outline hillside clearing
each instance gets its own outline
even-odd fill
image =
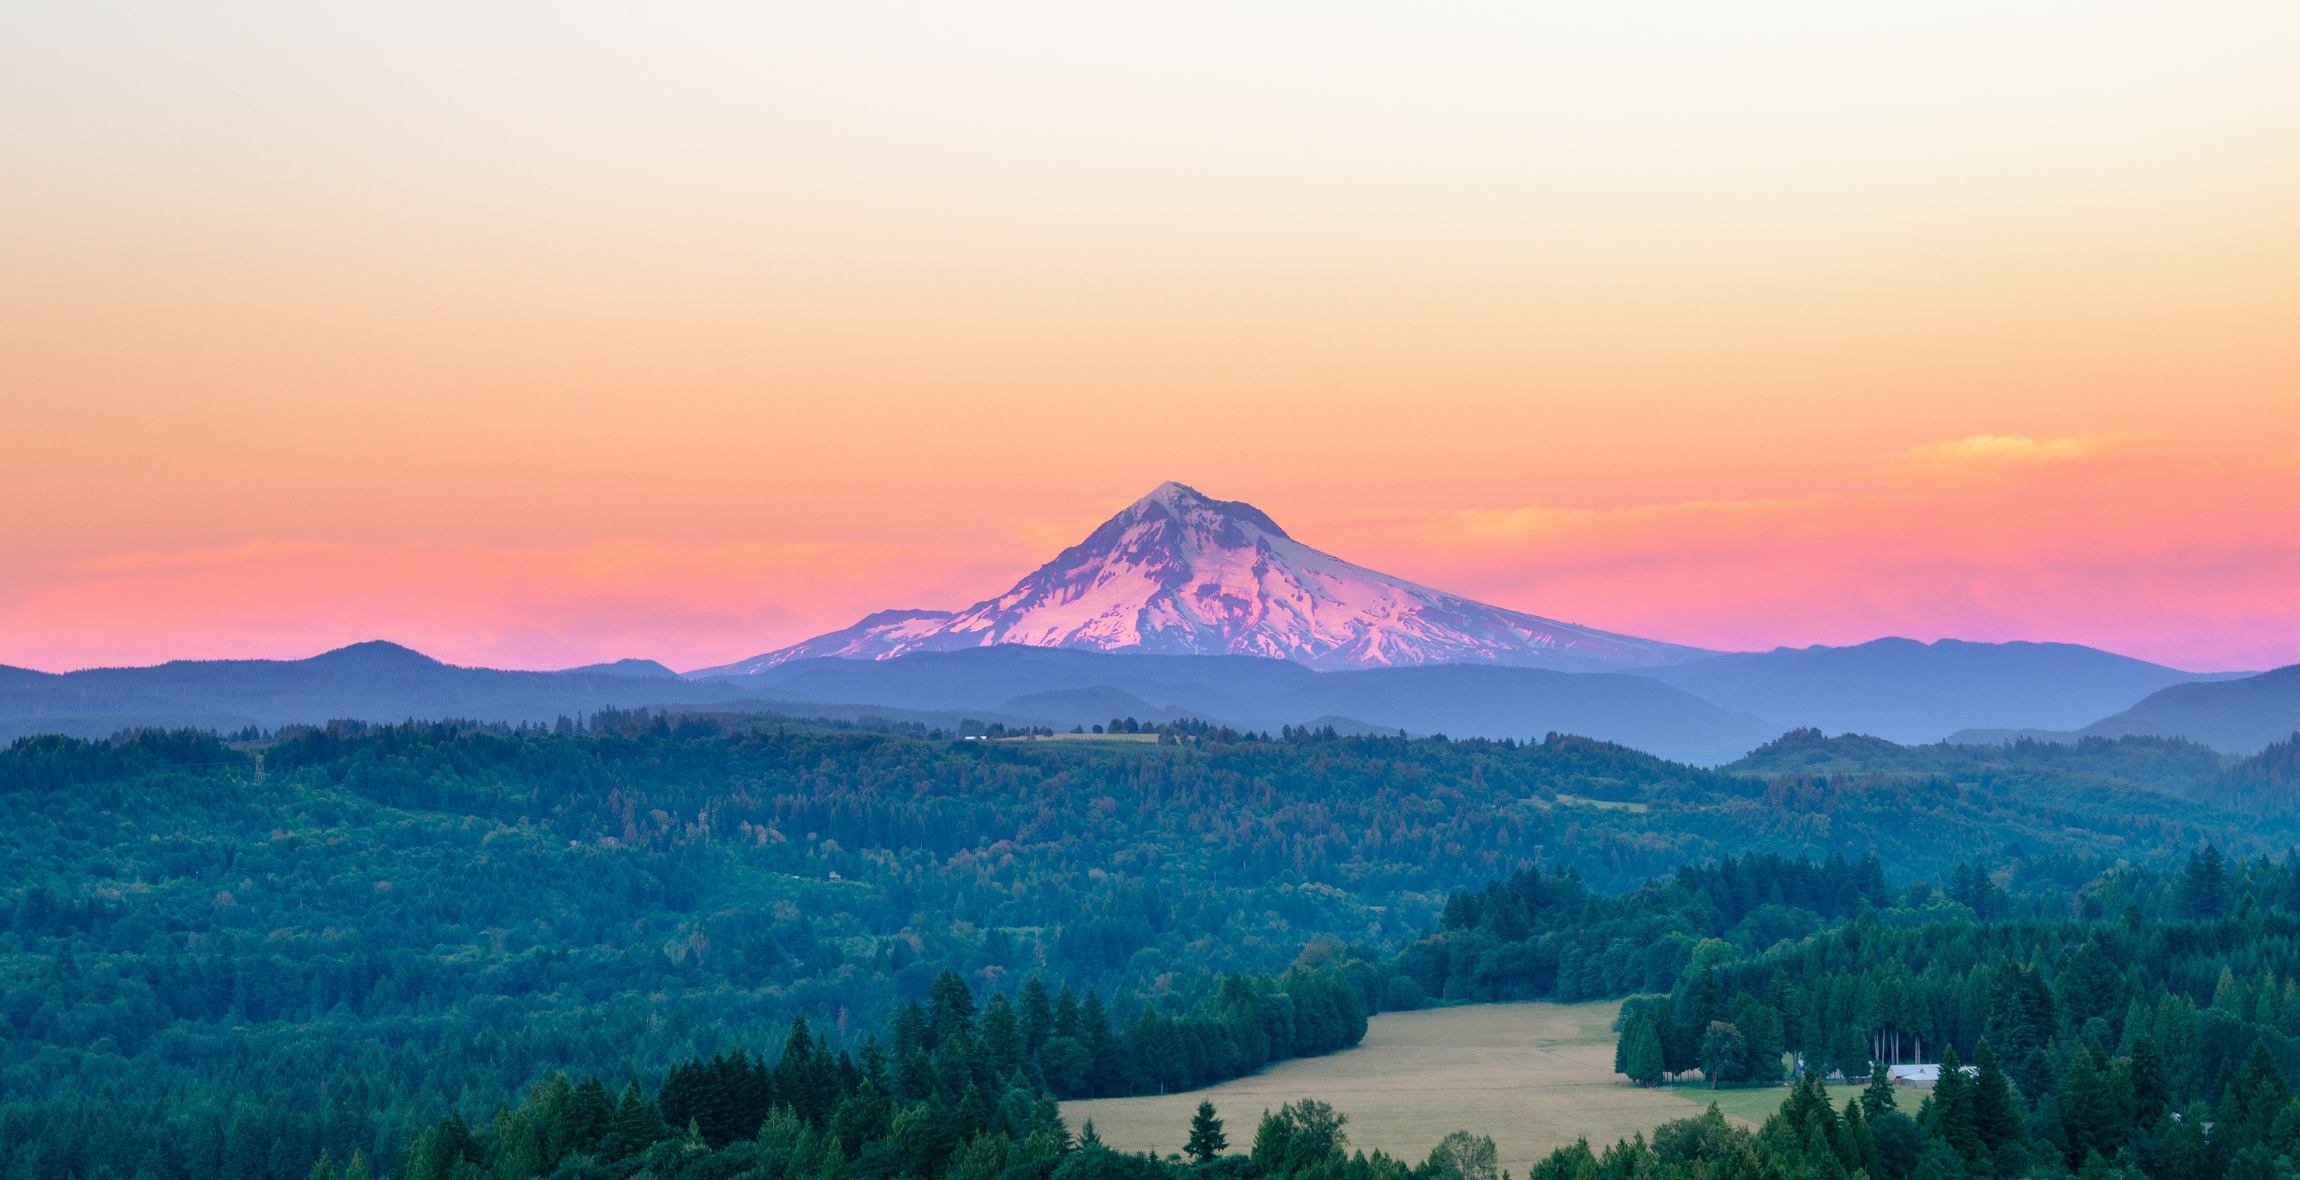
[[[1377,1149],[1417,1164],[1449,1131],[1468,1130],[1495,1138],[1500,1164],[1522,1178],[1536,1160],[1584,1135],[1596,1146],[1698,1112],[1713,1095],[1701,1088],[1637,1088],[1612,1072],[1617,1000],[1568,1005],[1536,1002],[1455,1007],[1374,1016],[1361,1046],[1335,1055],[1284,1062],[1255,1076],[1181,1094],[1066,1102],[1061,1112],[1074,1134],[1091,1118],[1104,1142],[1123,1151],[1179,1152],[1198,1102],[1211,1100],[1224,1120],[1231,1151],[1249,1150],[1261,1112],[1301,1098],[1317,1098],[1349,1116],[1347,1131],[1353,1149]],[[1719,1093],[1725,1113],[1745,1123],[1760,1119],[1788,1093],[1778,1088]]]

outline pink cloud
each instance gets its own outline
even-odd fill
[[[1360,562],[1487,601],[1630,633],[1726,649],[1856,642],[1884,635],[2077,641],[2198,670],[2272,666],[2300,658],[2300,463],[2231,461],[2180,455],[2142,438],[2040,439],[1984,436],[1911,449],[1842,487],[1795,498],[1584,509],[1534,508],[1356,514],[1303,522],[1296,534]]]

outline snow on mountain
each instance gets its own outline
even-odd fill
[[[693,677],[755,674],[791,660],[826,657],[881,660],[913,652],[1008,644],[1148,654],[1227,654],[1282,658],[1325,670],[1468,662],[1596,670],[1652,667],[1710,655],[1707,651],[1615,634],[1485,605],[1350,564],[1296,541],[1261,511],[1245,503],[1210,500],[1187,486],[1168,481],[1001,595],[957,612],[906,610],[878,612],[849,628],[729,665],[687,673]]]

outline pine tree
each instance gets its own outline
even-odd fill
[[[1635,1040],[1628,1055],[1626,1074],[1633,1081],[1641,1085],[1650,1086],[1660,1084],[1665,1072],[1665,1059],[1659,1035],[1651,1019],[1640,1021]]]
[[[1862,1173],[1874,1178],[1886,1177],[1886,1173],[1862,1109],[1862,1103],[1856,1098],[1847,1098],[1842,1124],[1840,1155],[1845,1160],[1848,1171]]]
[[[1976,1129],[1972,1079],[1966,1075],[1954,1048],[1951,1044],[1944,1049],[1934,1090],[1926,1105],[1932,1117],[1931,1132],[1953,1150],[1970,1166],[1977,1166],[1986,1151]]]
[[[2207,844],[2201,854],[2192,851],[2183,874],[2179,898],[2180,909],[2184,917],[2200,920],[2216,920],[2226,916],[2230,906],[2230,890],[2223,856],[2215,846]]]
[[[1090,1117],[1084,1124],[1079,1135],[1077,1145],[1080,1150],[1099,1149],[1105,1147],[1094,1126],[1093,1122]]]
[[[935,979],[930,988],[928,1009],[929,1033],[933,1043],[930,1047],[939,1047],[942,1041],[955,1036],[970,1035],[975,1031],[976,1004],[971,991],[962,978],[953,970],[946,968]]]
[[[801,1119],[818,1127],[828,1119],[836,1093],[835,1069],[820,1039],[814,1036],[805,1018],[796,1016],[774,1071],[774,1091],[781,1100],[795,1109]]]
[[[601,1137],[606,1134],[612,1118],[614,1105],[595,1075],[587,1075],[572,1088],[562,1108],[548,1145],[555,1158],[568,1152],[594,1152]]]
[[[816,1180],[848,1180],[851,1174],[846,1153],[834,1139],[826,1142],[822,1155],[822,1163],[816,1174]]]
[[[1026,1049],[1020,1021],[1012,1003],[1003,992],[992,995],[981,1020],[981,1038],[989,1067],[993,1074],[1003,1078],[1025,1060]]]
[[[1069,984],[1065,981],[1055,1003],[1052,1032],[1053,1036],[1081,1040],[1081,1032],[1078,1002]]]
[[[2153,1037],[2141,1036],[2133,1046],[2130,1070],[2134,1095],[2136,1120],[2140,1126],[2152,1126],[2166,1107],[2169,1085],[2164,1063]]]
[[[654,1103],[643,1094],[635,1077],[626,1085],[611,1121],[607,1139],[607,1157],[613,1162],[635,1155],[667,1137],[668,1132]]]
[[[1033,1109],[1031,1131],[1033,1135],[1046,1135],[1058,1154],[1070,1152],[1074,1144],[1066,1125],[1060,1114],[1059,1105],[1052,1096],[1039,1098]]]
[[[327,1149],[323,1148],[319,1159],[310,1170],[307,1176],[307,1180],[337,1180],[331,1155]]]
[[[1210,1163],[1226,1149],[1227,1141],[1223,1131],[1223,1122],[1216,1115],[1216,1108],[1208,1101],[1201,1101],[1191,1122],[1185,1153],[1195,1163]]]
[[[1047,1039],[1054,1034],[1054,1016],[1048,992],[1038,976],[1034,974],[1025,981],[1021,990],[1020,1020],[1026,1053],[1034,1056]]]
[[[2121,1141],[2119,1122],[2109,1086],[2090,1047],[2078,1050],[2071,1062],[2059,1096],[2069,1165],[2073,1168],[2082,1167],[2087,1152],[2102,1149],[2114,1151]]]
[[[1873,1061],[1869,1084],[1860,1096],[1860,1102],[1864,1109],[1867,1119],[1872,1122],[1882,1112],[1895,1109],[1897,1105],[1887,1066],[1882,1060]]]
[[[1976,1054],[1977,1075],[1973,1091],[1975,1129],[1983,1144],[1993,1153],[2007,1143],[2021,1139],[2025,1133],[2023,1114],[2009,1078],[2000,1067],[1989,1041],[1984,1037],[1978,1043]]]
[[[906,1000],[897,1005],[889,1023],[893,1040],[893,1054],[898,1061],[906,1059],[913,1053],[925,1051],[928,1046],[929,1036],[925,1014],[916,1001]]]
[[[1079,1020],[1090,1062],[1089,1089],[1091,1097],[1115,1096],[1124,1084],[1125,1074],[1122,1045],[1112,1032],[1102,1003],[1094,989],[1090,989],[1080,1009]]]
[[[1703,968],[1690,998],[1692,1004],[1691,1023],[1694,1027],[1706,1029],[1712,1022],[1724,1021],[1726,1017],[1722,979],[1714,967]]]
[[[1747,1039],[1747,1078],[1754,1083],[1767,1084],[1779,1082],[1785,1075],[1783,1057],[1786,1052],[1780,1014],[1762,1004],[1752,1004],[1743,1019],[1735,1022]]]
[[[343,1171],[342,1180],[373,1180],[372,1171],[362,1151],[355,1148],[353,1156]]]

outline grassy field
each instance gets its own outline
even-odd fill
[[[1579,797],[1568,794],[1561,793],[1556,796],[1556,800],[1559,804],[1588,806],[1603,810],[1620,810],[1641,814],[1648,811],[1649,805],[1642,803],[1622,801],[1610,801]]]
[[[1125,1151],[1177,1152],[1185,1140],[1190,1117],[1201,1100],[1213,1102],[1224,1119],[1232,1151],[1247,1150],[1262,1112],[1305,1096],[1325,1101],[1350,1117],[1346,1130],[1355,1149],[1379,1149],[1417,1164],[1451,1130],[1468,1130],[1495,1138],[1501,1164],[1522,1178],[1533,1162],[1585,1135],[1595,1146],[1696,1113],[1714,1097],[1729,1116],[1753,1125],[1778,1106],[1788,1091],[1780,1088],[1711,1092],[1697,1087],[1641,1089],[1612,1073],[1614,1001],[1570,1005],[1527,1003],[1455,1007],[1375,1016],[1361,1047],[1326,1057],[1284,1062],[1258,1075],[1190,1093],[1064,1103],[1063,1114],[1074,1134],[1091,1118],[1104,1142]]]
[[[1727,1089],[1711,1092],[1690,1081],[1686,1086],[1670,1091],[1694,1104],[1697,1109],[1714,1101],[1726,1115],[1755,1126],[1780,1107],[1788,1094],[1786,1087]],[[1826,1088],[1831,1103],[1841,1109],[1847,1099],[1860,1093],[1862,1086],[1830,1084]],[[1922,1092],[1903,1089],[1896,1094],[1900,1109],[1913,1115],[1916,1103],[1924,1097]]]

